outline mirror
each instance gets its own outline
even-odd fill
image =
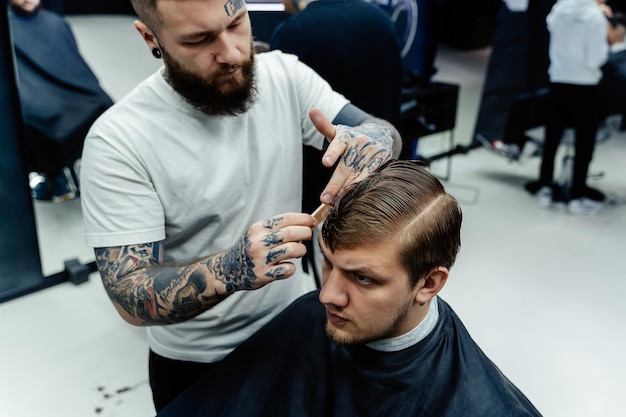
[[[0,146],[2,150],[0,157],[0,211],[0,302],[16,297],[23,291],[39,284],[42,279],[32,205],[30,199],[26,177],[26,170],[23,158],[21,135],[22,127],[18,93],[14,83],[2,82],[0,86]],[[11,80],[15,78],[15,74],[12,56],[12,48],[8,28],[8,15],[3,11],[0,15],[0,80]]]
[[[101,86],[115,103],[133,88],[161,66],[161,61],[153,58],[133,26],[134,16],[128,15],[66,15],[66,19],[69,23],[77,41],[80,52],[98,79]],[[84,238],[79,198],[58,204],[35,200],[35,213],[44,273],[57,272],[65,259],[78,257],[81,262],[88,262],[94,259],[93,250],[84,244]]]
[[[63,16],[68,23],[74,35],[80,53],[98,80],[102,88],[114,102],[119,100],[136,85],[161,66],[161,61],[154,59],[133,27],[134,16],[129,14],[85,15],[76,15],[68,14]],[[84,240],[81,215],[80,198],[58,203],[33,199],[33,204],[42,274],[47,277],[65,270],[64,262],[71,259],[78,259],[81,263],[86,264],[94,260],[93,250],[84,244]]]
[[[133,22],[136,18],[128,0],[83,2],[67,0],[45,0],[40,3],[43,8],[61,15],[70,26],[80,53],[104,90],[115,103],[139,83],[161,67],[162,61],[153,58],[133,26]],[[32,199],[32,205],[26,191],[22,202],[34,213],[35,224],[31,228],[36,253],[31,251],[38,262],[28,262],[38,279],[62,273],[67,260],[77,259],[81,264],[88,264],[94,261],[93,249],[85,245],[80,198],[57,203]],[[248,5],[255,30],[255,38],[268,39],[274,27],[286,17],[280,0],[261,2],[252,0]],[[24,210],[20,211],[21,218],[27,213],[26,221],[33,217]],[[6,36],[7,53],[11,53],[9,36]],[[28,230],[20,226],[22,240]],[[19,177],[24,178],[23,184],[28,180],[22,172]],[[2,80],[12,80],[14,76],[6,76]],[[28,268],[19,267],[15,270],[24,271]],[[3,30],[11,27],[2,24]],[[15,86],[8,83],[6,88]],[[81,169],[78,163],[76,169]]]

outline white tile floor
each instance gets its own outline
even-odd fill
[[[620,133],[598,147],[591,169],[605,174],[593,183],[608,194],[612,202],[601,214],[590,217],[571,217],[560,207],[543,211],[523,189],[524,183],[537,177],[538,159],[515,165],[480,148],[452,159],[452,178],[445,185],[460,200],[464,210],[463,248],[442,296],[451,303],[481,347],[526,394],[546,417],[626,417],[626,405],[622,399],[626,389],[626,302],[626,178],[623,167],[626,160],[626,134]],[[0,305],[0,417],[62,416],[67,417],[106,416],[153,416],[146,369],[147,349],[143,330],[124,324],[110,304],[96,274],[84,285],[62,284]],[[82,16],[70,18],[84,54],[112,96],[117,99],[159,64],[151,57],[132,27],[130,18]],[[83,245],[79,203],[75,201],[60,205],[36,204],[44,273],[60,272],[65,259],[76,257],[85,262],[94,259],[91,250]],[[470,143],[489,50],[462,52],[442,48],[438,57],[438,79],[462,84],[455,140],[460,144]],[[436,135],[421,141],[420,151],[426,154],[443,151],[443,137]],[[446,173],[443,159],[432,166],[435,173]]]

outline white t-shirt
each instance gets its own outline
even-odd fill
[[[275,51],[256,55],[258,98],[247,113],[234,117],[210,117],[194,109],[164,81],[159,70],[101,116],[92,127],[86,139],[81,164],[81,197],[87,245],[105,247],[165,241],[164,262],[187,262],[224,250],[235,244],[253,223],[277,214],[301,211],[302,142],[321,148],[325,139],[314,127],[308,116],[310,108],[318,108],[332,121],[348,101],[294,56]],[[272,283],[258,290],[237,292],[196,318],[180,324],[148,327],[149,345],[157,354],[174,359],[213,363],[222,358],[296,298],[313,288],[313,281],[301,271],[300,262],[295,260],[298,271],[292,278]]]

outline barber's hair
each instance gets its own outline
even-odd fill
[[[321,235],[325,245],[333,252],[338,249],[349,249],[362,244],[376,242],[391,238],[400,240],[399,259],[410,275],[412,285],[416,285],[418,281],[436,267],[442,266],[450,269],[454,263],[460,247],[460,232],[462,220],[462,211],[456,199],[447,193],[440,181],[418,162],[403,160],[391,160],[365,179],[350,186],[338,199],[327,215],[322,226]]]
[[[130,0],[132,6],[140,20],[152,31],[159,30],[161,22],[161,17],[157,10],[157,6],[158,0]]]

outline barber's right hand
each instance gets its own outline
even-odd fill
[[[295,272],[296,266],[287,260],[300,258],[306,254],[306,246],[301,242],[312,238],[312,230],[318,223],[312,215],[301,213],[286,213],[254,223],[242,237],[240,241],[217,258],[212,266],[214,270],[216,279],[223,282],[228,292],[261,288],[265,285],[276,280],[290,278]]]

